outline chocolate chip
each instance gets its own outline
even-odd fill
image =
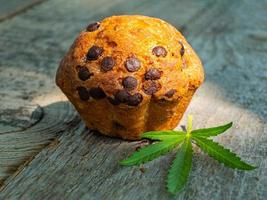
[[[172,90],[167,91],[165,94],[166,97],[171,98],[176,92],[176,90],[174,89],[170,89]]]
[[[161,87],[160,83],[153,81],[149,80],[149,81],[144,82],[143,86],[143,90],[146,94],[151,95],[155,93],[161,89]]]
[[[101,69],[106,72],[110,70],[114,67],[115,63],[115,60],[111,57],[104,57],[101,63]]]
[[[106,97],[106,95],[102,89],[98,87],[93,87],[95,88],[91,88],[90,91],[90,95],[95,99],[101,99]]]
[[[89,92],[88,91],[85,87],[78,87],[77,89],[79,97],[80,97],[80,99],[84,101],[89,100],[90,96]]]
[[[124,103],[128,102],[129,96],[130,98],[130,93],[125,90],[120,90],[115,94],[115,98],[118,102],[123,103]]]
[[[127,76],[127,77],[123,79],[122,84],[124,87],[125,88],[129,90],[132,90],[136,88],[138,83],[136,78],[135,78],[131,76]]]
[[[127,105],[133,106],[137,106],[142,102],[143,98],[143,96],[139,93],[135,93],[137,94],[130,95],[127,102]]]
[[[79,67],[78,76],[80,80],[85,81],[90,78],[91,74],[92,76],[93,74],[89,72],[89,70],[85,67]]]
[[[96,30],[100,27],[100,23],[99,22],[95,22],[90,24],[89,24],[86,29],[87,31],[92,32]]]
[[[107,97],[108,100],[111,104],[115,105],[119,105],[121,103],[116,99],[111,98],[113,97]]]
[[[104,51],[103,48],[95,45],[93,46],[89,49],[86,58],[87,56],[87,60],[97,60],[98,58],[103,52]]]
[[[138,59],[134,57],[129,57],[131,58],[127,58],[126,62],[125,60],[125,65],[126,69],[130,72],[132,72],[136,71],[140,68],[141,64],[139,60],[140,59]]]
[[[145,75],[145,79],[148,80],[155,80],[160,79],[160,78],[162,74],[163,73],[159,70],[155,68],[152,68],[148,70]]]
[[[181,46],[180,53],[181,57],[182,56],[184,55],[185,51],[183,43],[180,41],[179,42]]]
[[[157,46],[152,49],[152,53],[158,57],[161,57],[159,56],[165,57],[167,54],[167,52],[165,48],[161,46]]]

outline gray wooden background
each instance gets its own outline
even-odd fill
[[[204,1],[194,0],[90,0],[0,0],[0,182],[1,188],[0,199],[94,199],[114,199],[118,200],[135,199],[183,199],[262,200],[267,199],[267,38],[267,0],[226,0],[222,1],[208,0]],[[162,18],[176,26],[186,37],[203,60],[206,72],[206,81],[194,97],[187,111],[194,115],[194,128],[219,125],[231,121],[235,122],[233,128],[215,139],[240,155],[245,161],[258,165],[257,169],[250,172],[237,171],[226,168],[204,154],[196,147],[192,171],[188,184],[180,194],[174,197],[167,194],[165,187],[166,172],[174,155],[171,154],[139,167],[120,167],[118,161],[124,158],[142,144],[141,142],[129,142],[102,136],[87,129],[84,124],[54,83],[54,77],[59,61],[77,35],[89,22],[96,21],[115,14],[142,14]],[[184,118],[180,125],[186,124]]]

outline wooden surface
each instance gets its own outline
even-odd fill
[[[4,7],[1,2],[0,27],[0,177],[1,188],[0,199],[124,199],[204,199],[262,200],[267,198],[267,37],[267,1],[229,0],[222,1],[174,0],[165,1],[159,0],[140,0],[136,1],[114,0],[81,0],[73,1],[69,0],[17,1],[5,1]],[[129,142],[102,136],[87,129],[65,97],[55,86],[54,77],[59,61],[79,32],[90,22],[115,14],[141,14],[158,17],[167,20],[181,30],[203,60],[206,72],[206,81],[194,97],[187,111],[194,115],[194,128],[217,125],[232,121],[235,127],[215,139],[240,155],[246,161],[257,165],[258,169],[250,172],[236,171],[220,165],[194,147],[195,155],[193,161],[193,167],[188,184],[180,194],[174,197],[167,194],[165,187],[166,172],[173,157],[171,154],[144,165],[144,172],[138,167],[122,167],[117,163],[135,150],[137,146],[144,145],[140,142]],[[184,118],[180,125],[186,124]]]

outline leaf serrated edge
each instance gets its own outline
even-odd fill
[[[224,132],[230,128],[232,127],[233,123],[234,122],[230,122],[230,123],[223,125],[215,127],[207,128],[197,129],[192,131],[191,134],[194,136],[209,137],[213,137],[218,135]]]
[[[151,132],[146,132],[142,134],[141,138],[144,139],[158,140],[175,139],[181,136],[181,135],[185,135],[186,133],[182,131],[149,131]]]
[[[174,195],[178,192],[184,187],[187,182],[191,170],[192,164],[192,160],[193,152],[192,145],[190,139],[191,138],[187,138],[181,146],[177,153],[175,158],[172,163],[168,171],[168,173],[166,181],[166,185],[168,192],[169,192],[173,195]],[[172,188],[172,184],[176,184],[169,181],[173,181],[172,177],[176,175],[172,174],[175,173],[175,168],[178,165],[181,158],[180,156],[183,156],[183,161],[188,163],[184,163],[184,164],[188,164],[187,168],[183,168],[185,167],[184,165],[182,170],[187,170],[180,173],[184,173],[186,174],[180,174],[185,176],[183,177],[177,177],[177,181],[182,181],[182,182],[179,186],[178,183],[174,189]],[[183,178],[183,180],[178,180],[181,178]]]
[[[234,169],[248,170],[252,170],[256,168],[258,167],[252,166],[250,165],[241,160],[241,158],[234,153],[229,150],[230,149],[225,148],[221,145],[218,143],[204,137],[192,136],[192,138],[200,148],[202,150],[210,156],[219,162],[219,163],[224,164],[224,165]],[[214,148],[208,145],[208,143],[210,143],[216,146],[217,146],[218,150],[216,153],[214,149]],[[229,155],[227,156],[224,155],[220,152],[218,152],[221,151]],[[231,160],[231,156],[236,160]]]
[[[137,165],[145,163],[157,158],[162,155],[166,154],[167,153],[173,149],[185,139],[181,137],[181,138],[174,140],[166,140],[158,142],[157,143],[146,146],[133,153],[132,155],[125,159],[121,161],[120,162],[121,165],[129,166],[132,165]],[[141,159],[137,157],[138,158],[133,158],[137,155],[140,154],[140,155],[146,150],[153,145],[167,144],[169,141],[169,145],[167,145],[164,149],[163,147],[160,151],[152,152],[151,154],[146,156]]]

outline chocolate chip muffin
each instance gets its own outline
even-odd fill
[[[203,81],[204,74],[201,62],[192,48],[181,34],[171,25],[160,19],[143,16],[125,16],[111,16],[100,22],[89,24],[85,30],[81,32],[61,62],[56,77],[56,82],[81,115],[88,128],[96,130],[106,135],[132,140],[140,139],[140,135],[144,132],[154,130],[168,130],[176,127],[188,105],[194,93]]]

